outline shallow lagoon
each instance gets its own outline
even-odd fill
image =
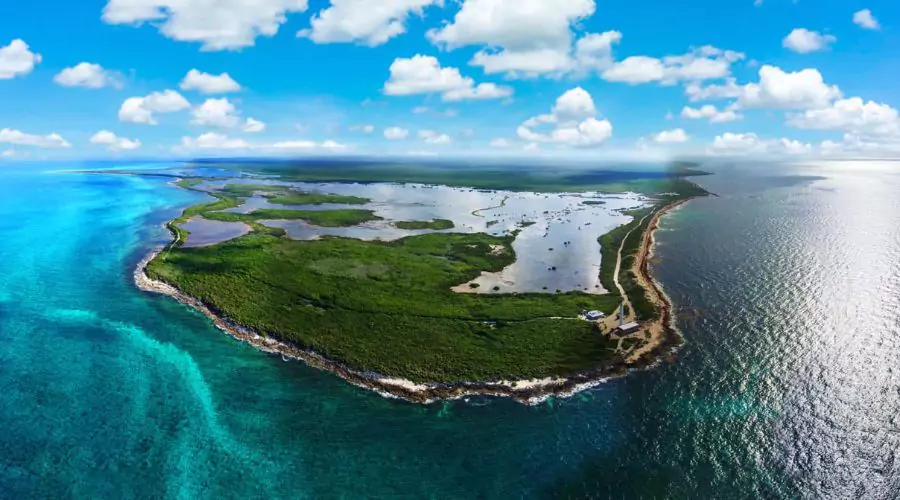
[[[279,183],[249,179],[201,183],[201,189],[221,188],[227,183],[277,184],[290,186],[298,190],[357,196],[372,199],[371,203],[364,205],[318,205],[290,206],[270,204],[264,196],[249,197],[245,204],[227,211],[245,213],[261,208],[320,210],[343,208],[370,209],[384,219],[350,227],[323,228],[297,220],[277,220],[261,221],[264,225],[286,229],[289,237],[300,240],[310,240],[325,236],[345,237],[366,240],[390,241],[409,236],[434,232],[485,232],[496,236],[519,230],[513,245],[517,256],[516,262],[499,273],[487,273],[474,280],[477,289],[464,284],[459,290],[481,293],[547,292],[578,290],[593,293],[606,293],[599,281],[600,251],[598,237],[630,221],[631,217],[621,212],[648,205],[648,199],[636,194],[566,193],[543,193],[490,191],[416,184],[300,183]],[[393,222],[409,220],[430,220],[438,218],[452,220],[456,227],[450,230],[403,230],[394,226]]]
[[[240,222],[229,222],[209,220],[199,217],[193,217],[186,222],[180,225],[181,228],[189,232],[187,240],[183,246],[188,247],[199,247],[211,245],[239,237],[250,232],[251,228],[247,224]]]

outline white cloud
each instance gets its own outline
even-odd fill
[[[448,144],[452,142],[451,138],[446,134],[441,134],[435,131],[431,130],[419,130],[418,133],[418,137],[422,140],[429,144],[441,145]]]
[[[804,109],[812,109],[828,107],[833,100],[841,97],[842,93],[837,86],[826,84],[819,70],[809,68],[794,72],[787,72],[775,66],[763,65],[759,70],[759,82],[739,86],[732,78],[726,79],[725,84],[704,86],[697,84],[688,84],[684,90],[692,102],[715,99],[736,99],[733,108]]]
[[[491,147],[498,148],[506,148],[510,146],[511,145],[509,141],[503,138],[496,138],[492,140],[491,140],[489,144]]]
[[[785,138],[768,140],[762,139],[754,133],[726,133],[715,137],[711,146],[707,151],[707,154],[717,156],[749,155],[764,156],[804,155],[812,153],[813,149],[811,144]]]
[[[880,24],[869,9],[864,9],[854,13],[853,18],[853,22],[864,29],[876,30],[880,29]]]
[[[396,58],[390,66],[390,77],[384,86],[384,94],[399,96],[408,95],[442,93],[444,101],[455,101],[471,99],[493,99],[507,97],[513,93],[511,88],[490,83],[483,83],[475,85],[474,80],[468,77],[463,77],[458,69],[450,67],[442,68],[435,57],[418,54],[410,58]]]
[[[502,98],[511,96],[513,92],[510,87],[500,86],[493,83],[481,83],[476,86],[453,90],[446,92],[443,96],[444,100],[450,102],[464,100],[485,100]]]
[[[401,140],[407,138],[410,132],[406,129],[398,127],[389,127],[384,132],[384,137],[389,140]]]
[[[182,137],[182,147],[189,149],[238,149],[249,148],[250,144],[246,141],[242,139],[233,139],[221,134],[213,132],[207,132],[195,138],[187,137]]]
[[[612,126],[608,120],[599,120],[595,118],[597,112],[591,95],[579,86],[566,92],[558,98],[550,114],[540,115],[531,118],[520,125],[517,130],[518,137],[533,143],[542,142],[555,143],[563,145],[581,147],[598,146],[611,137],[612,133]],[[537,132],[533,129],[547,125],[555,125],[550,134]]]
[[[540,147],[537,143],[532,142],[527,144],[522,147],[523,151],[530,152],[537,151],[541,148]]]
[[[738,102],[742,107],[754,107],[788,109],[810,109],[827,107],[831,101],[842,96],[838,86],[827,85],[819,71],[812,69],[805,69],[800,71],[788,73],[775,66],[765,65],[759,69],[760,82],[745,85]]]
[[[708,119],[710,123],[720,123],[733,121],[743,119],[741,115],[732,110],[728,109],[720,111],[713,105],[706,104],[699,108],[693,108],[686,105],[681,112],[681,117],[689,119]]]
[[[52,133],[44,136],[24,133],[14,129],[5,128],[0,131],[0,143],[4,143],[22,146],[28,146],[40,148],[55,149],[70,148],[72,144],[56,133]]]
[[[632,56],[618,62],[613,63],[601,72],[601,77],[608,81],[621,82],[634,85],[652,82],[659,82],[665,85],[670,85],[682,81],[698,82],[704,80],[726,78],[731,74],[731,64],[744,58],[745,54],[706,45],[692,50],[684,54],[659,58],[644,56]]]
[[[346,149],[345,145],[329,140],[319,143],[307,140],[288,140],[271,143],[252,143],[240,138],[231,138],[225,135],[213,132],[208,132],[195,137],[182,137],[180,148],[186,150],[206,149],[211,150],[233,150],[262,151],[309,150],[313,149],[326,150],[337,150]]]
[[[375,130],[375,126],[366,124],[368,125],[355,125],[350,127],[350,131],[359,132],[366,134],[372,134]]]
[[[835,101],[830,107],[818,109],[807,110],[790,118],[787,123],[798,128],[824,130],[838,130],[848,132],[863,137],[895,137],[900,138],[900,115],[896,109],[888,105],[872,101],[864,102],[859,96]]]
[[[674,143],[684,143],[691,139],[684,130],[680,128],[675,128],[677,129],[665,130],[660,132],[652,136],[652,140],[657,143],[665,144]]]
[[[452,22],[440,28],[428,31],[427,36],[432,42],[450,49],[473,45],[484,46],[469,63],[483,68],[486,73],[522,73],[529,75],[566,71],[570,70],[573,63],[571,55],[573,35],[572,28],[577,22],[593,15],[595,8],[594,0],[559,0],[552,2],[544,0],[465,0]]]
[[[242,130],[247,133],[258,133],[264,131],[266,127],[265,123],[256,119],[248,117],[243,125]]]
[[[29,45],[20,39],[13,39],[9,45],[0,47],[0,80],[4,80],[27,75],[33,70],[34,66],[41,62],[41,55],[31,52]]]
[[[602,76],[606,81],[621,82],[635,84],[645,83],[662,80],[665,75],[665,68],[660,60],[652,57],[640,56],[631,56],[620,62],[615,63],[613,66],[603,71]]]
[[[165,36],[174,40],[202,43],[202,50],[234,50],[254,45],[256,38],[260,36],[270,37],[276,34],[281,24],[285,23],[287,14],[307,10],[307,0],[109,0],[103,11],[102,20],[109,24],[124,24],[139,25],[147,23],[156,28]]]
[[[823,35],[815,31],[811,31],[804,28],[796,28],[790,32],[790,34],[783,39],[782,45],[792,51],[803,54],[813,52],[824,50],[837,40],[833,35]]]
[[[205,94],[220,94],[241,91],[241,86],[227,73],[223,73],[216,75],[202,72],[196,69],[191,69],[186,75],[180,84],[181,90],[197,90]]]
[[[410,14],[422,15],[424,8],[433,5],[443,6],[443,0],[380,0],[376,2],[369,0],[331,0],[331,5],[313,16],[310,22],[311,28],[298,31],[297,36],[308,38],[317,43],[354,42],[370,46],[375,46],[383,44],[406,31],[406,21]]]
[[[737,84],[734,78],[727,78],[724,84],[714,84],[703,86],[699,83],[693,82],[685,86],[685,92],[691,102],[714,99],[737,98],[743,95],[744,87]]]
[[[421,114],[426,113],[430,111],[430,107],[426,106],[417,106],[412,109],[413,114]]]
[[[118,137],[112,132],[106,130],[102,130],[94,134],[90,139],[91,144],[106,145],[110,151],[133,150],[141,147],[141,141],[136,139],[130,139]]]
[[[132,123],[153,125],[157,124],[153,113],[170,113],[180,111],[190,107],[190,103],[182,96],[178,92],[171,90],[165,90],[161,92],[155,92],[143,97],[132,97],[125,100],[121,106],[118,114],[120,121]]]
[[[617,31],[608,31],[603,33],[590,33],[585,35],[576,42],[574,52],[575,65],[579,71],[601,71],[607,68],[613,64],[612,46],[620,42],[622,38],[622,34]]]
[[[109,86],[116,88],[121,88],[122,84],[122,76],[117,72],[106,70],[101,65],[86,62],[82,62],[73,67],[66,68],[54,76],[54,82],[62,86],[71,87],[81,87],[93,89],[97,89]]]
[[[233,128],[239,123],[240,119],[234,105],[226,98],[210,98],[203,102],[203,104],[195,108],[191,111],[192,117],[191,123],[195,125],[224,128]]]

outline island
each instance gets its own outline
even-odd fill
[[[690,199],[709,194],[687,177],[703,173],[681,167],[649,180],[584,183],[581,178],[540,191],[531,185],[496,185],[490,174],[479,181],[475,172],[437,184],[419,184],[389,171],[384,179],[362,178],[349,193],[321,192],[294,171],[258,185],[204,178],[180,178],[173,184],[212,197],[212,201],[191,206],[166,225],[173,234],[172,242],[143,258],[135,271],[135,281],[142,290],[166,294],[204,313],[223,331],[264,351],[299,360],[384,395],[422,403],[475,395],[504,396],[532,405],[551,396],[572,394],[632,369],[650,366],[683,342],[673,322],[672,303],[650,273],[653,235],[662,216]],[[566,250],[592,240],[600,263],[591,277],[579,267],[540,270],[546,285],[516,284],[502,273],[519,262],[517,237],[525,230],[534,238],[583,236],[574,243],[568,239],[558,243],[556,253],[542,245],[539,251],[563,256]],[[382,213],[366,187],[389,181],[405,191],[454,189],[451,199],[463,193],[480,196],[487,208],[469,207],[441,217],[392,219]],[[193,245],[187,222],[239,224],[242,229],[221,242]],[[596,236],[590,231],[606,219],[626,222]],[[255,208],[239,212],[251,199],[285,208]],[[616,210],[616,197],[597,198],[627,192],[635,195]],[[578,193],[588,188],[599,203],[585,203]],[[285,224],[298,224],[305,230],[298,239]],[[567,290],[550,280],[579,281]],[[546,211],[532,208],[544,202]]]

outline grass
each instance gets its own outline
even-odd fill
[[[434,219],[430,221],[398,221],[394,223],[394,226],[401,229],[410,230],[421,230],[425,229],[440,230],[454,229],[455,225],[451,220],[443,219]]]

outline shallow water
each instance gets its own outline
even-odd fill
[[[374,183],[370,184],[286,183],[299,190],[357,196],[372,199],[371,203],[363,205],[343,205],[283,206],[270,204],[264,197],[250,197],[246,203],[229,211],[245,213],[259,208],[330,209],[343,208],[370,209],[384,219],[350,227],[327,228],[315,226],[299,220],[261,221],[264,225],[285,229],[289,237],[300,240],[310,240],[325,236],[336,236],[367,240],[392,241],[404,237],[435,232],[485,232],[498,235],[520,230],[513,244],[517,261],[501,272],[486,274],[474,280],[479,286],[475,293],[545,292],[580,290],[595,293],[605,293],[599,279],[600,253],[599,236],[632,219],[621,211],[645,206],[648,201],[635,194],[612,195],[596,193],[556,194],[490,191],[410,184]],[[406,230],[395,227],[392,222],[410,220],[430,220],[439,218],[452,220],[456,226],[451,230]],[[253,180],[244,179],[235,181],[217,181],[202,183],[201,188],[221,187],[228,183],[260,183]],[[585,201],[603,201],[598,205],[584,204]],[[525,228],[521,222],[535,222]],[[464,290],[473,290],[462,283]]]
[[[478,399],[420,406],[385,399],[300,364],[260,353],[220,333],[204,318],[169,299],[140,293],[131,282],[131,269],[147,250],[169,238],[160,224],[203,196],[166,186],[166,180],[118,176],[40,174],[36,164],[0,170],[0,311],[0,491],[8,498],[251,497],[285,498],[378,497],[447,498],[592,497],[635,498],[898,498],[900,471],[895,455],[900,447],[900,266],[900,179],[893,171],[850,165],[836,169],[751,168],[699,180],[722,197],[693,201],[663,219],[656,272],[677,305],[687,343],[673,362],[611,382],[574,397],[529,408],[506,400]],[[47,211],[49,197],[67,200]]]
[[[233,222],[210,220],[199,217],[192,217],[187,222],[182,223],[180,227],[190,233],[183,245],[185,247],[199,247],[212,245],[233,239],[249,233],[252,229],[247,224],[240,222]]]

